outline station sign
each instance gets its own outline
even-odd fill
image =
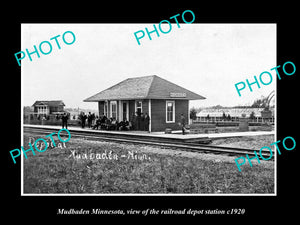
[[[175,98],[186,98],[186,93],[172,92],[170,92],[170,97]]]

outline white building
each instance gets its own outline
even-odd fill
[[[267,120],[263,118],[261,112],[264,111],[264,108],[235,108],[229,107],[227,108],[207,108],[202,110],[198,113],[196,114],[197,120],[197,122],[209,122],[230,121],[238,121],[240,117],[241,117],[244,113],[247,118],[251,117],[250,115],[252,114],[252,122],[264,122]],[[273,122],[274,122],[274,108],[270,108],[270,109],[272,113],[272,117],[268,119],[268,121]],[[224,119],[224,115],[225,113],[225,117]]]

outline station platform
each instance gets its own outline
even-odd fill
[[[182,135],[181,131],[175,131],[171,134],[166,134],[163,132],[151,132],[151,133],[144,131],[117,131],[95,130],[90,128],[72,127],[72,126],[67,128],[72,134],[72,131],[87,133],[97,133],[106,135],[125,136],[146,138],[155,140],[156,139],[163,139],[176,140],[182,142],[206,142],[207,140],[224,138],[237,137],[255,136],[264,135],[275,135],[275,131],[252,131],[242,132],[220,133],[196,134],[188,134]],[[59,130],[63,127],[59,126],[41,125],[36,125],[24,124],[23,127],[34,128],[41,128],[55,130]]]

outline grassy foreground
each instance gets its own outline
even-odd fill
[[[235,157],[227,157],[231,160],[209,160],[204,156],[195,158],[153,153],[146,152],[144,147],[136,145],[89,141],[81,139],[71,139],[69,142],[65,143],[65,147],[59,146],[51,149],[50,147],[44,152],[36,152],[35,156],[28,154],[28,158],[24,160],[24,193],[129,193],[192,193],[190,194],[202,193],[206,194],[211,193],[240,193],[244,194],[251,193],[274,193],[274,162],[262,162],[260,165],[252,161],[255,166],[250,167],[248,163],[242,166],[242,172],[239,172],[234,161]],[[30,137],[40,138],[41,136],[24,134],[24,147],[26,148]],[[59,143],[56,136],[55,143]]]

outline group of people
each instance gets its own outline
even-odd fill
[[[87,125],[88,127],[94,129],[113,130],[117,130],[126,131],[130,130],[149,131],[150,117],[147,113],[144,114],[142,113],[137,112],[131,116],[131,121],[129,121],[125,118],[124,117],[123,121],[119,122],[114,118],[112,118],[108,119],[103,113],[103,115],[99,117],[94,114],[88,113],[88,115],[86,115],[83,111],[78,117],[81,122],[81,127],[85,129],[86,119],[88,123]],[[62,124],[62,128],[66,128],[67,129],[68,124],[68,120],[69,116],[66,112],[61,116]],[[180,122],[179,124],[182,130],[182,133],[184,136],[186,128],[185,126],[186,124],[185,117],[181,114]]]
[[[81,127],[84,128],[85,128],[86,124],[86,119],[87,121],[87,125],[90,129],[91,128],[94,121],[95,121],[96,117],[94,113],[92,115],[90,111],[87,115],[83,112],[81,112],[81,113],[78,117],[78,118],[81,122]]]
[[[94,125],[91,127],[94,129],[99,129],[99,128],[103,130],[119,130],[126,131],[131,129],[131,125],[127,119],[125,118],[124,117],[123,121],[119,122],[114,118],[112,118],[108,119],[105,115],[102,115],[102,116],[98,118],[98,115]]]
[[[149,127],[150,119],[149,115],[146,112],[145,114],[136,112],[137,113],[133,114],[131,119],[129,122],[125,117],[122,121],[118,121],[114,118],[107,118],[104,114],[101,116],[95,116],[94,112],[92,115],[90,112],[86,115],[83,111],[79,116],[79,120],[81,121],[81,127],[85,129],[86,123],[86,119],[88,123],[87,125],[88,127],[93,129],[112,130],[122,130],[120,131],[134,130],[149,131]]]
[[[124,117],[123,121],[119,122],[114,118],[112,118],[108,119],[103,113],[103,115],[99,117],[94,114],[88,113],[88,115],[86,115],[83,111],[79,116],[81,123],[82,128],[85,128],[86,119],[88,122],[87,126],[90,128],[94,129],[113,130],[118,130],[125,131],[132,130],[149,131],[150,117],[147,113],[143,114],[143,113],[136,112],[136,113],[132,115],[131,121],[129,121],[125,118]],[[68,120],[69,116],[66,112],[61,116],[62,124],[62,128],[66,128],[67,129],[68,124]],[[182,113],[181,116],[179,125],[181,126],[183,136],[185,134],[186,126],[185,128],[186,123],[185,118]]]
[[[131,120],[132,126],[132,130],[147,131],[149,131],[150,117],[147,113],[136,112],[135,114],[132,114]]]

